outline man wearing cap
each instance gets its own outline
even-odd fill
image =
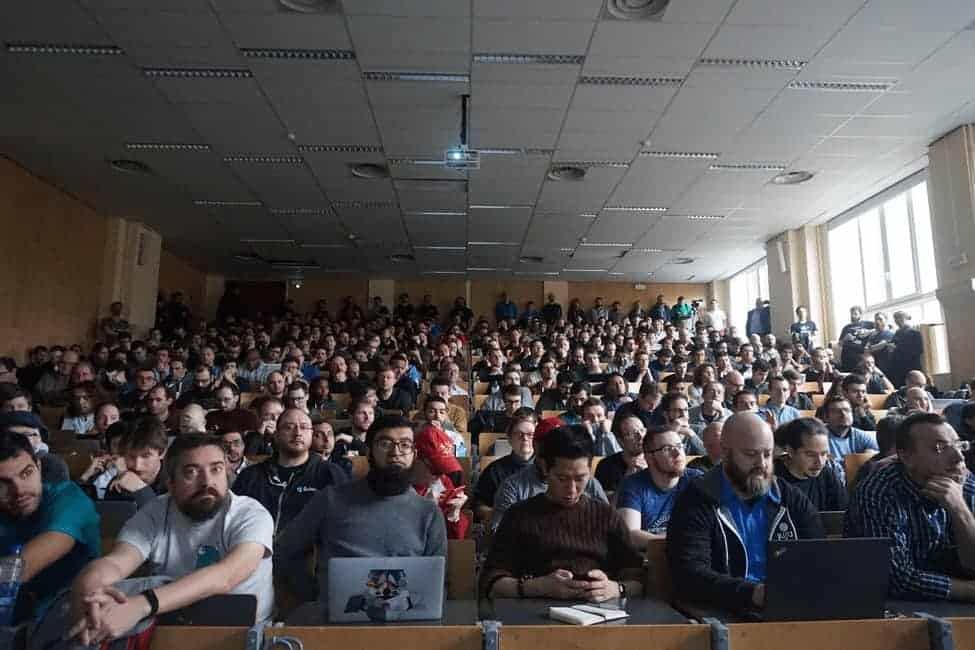
[[[37,415],[28,411],[14,411],[0,414],[0,433],[7,432],[22,434],[27,438],[33,448],[41,470],[41,475],[43,483],[57,483],[70,480],[70,472],[65,462],[60,457],[49,452],[47,443],[49,435],[48,429]]]
[[[494,509],[491,524],[493,530],[497,529],[506,511],[515,504],[547,491],[546,470],[541,452],[544,446],[543,438],[553,430],[566,425],[560,418],[548,418],[540,422],[534,432],[534,446],[536,453],[533,463],[506,479],[499,487],[495,496]],[[596,500],[608,503],[608,498],[599,481],[591,476],[586,484],[585,493]],[[589,437],[588,431],[581,425],[576,426]]]
[[[446,432],[433,424],[427,424],[418,431],[415,438],[416,462],[413,467],[413,478],[414,488],[419,495],[433,500],[444,514],[448,539],[464,539],[470,525],[469,515],[462,513],[461,509],[468,499],[462,480],[462,468],[454,454],[455,448],[453,442]]]

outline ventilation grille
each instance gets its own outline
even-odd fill
[[[796,71],[800,71],[808,62],[803,60],[793,59],[748,59],[726,58],[701,58],[697,63],[702,66],[729,67],[737,67],[767,69],[779,69]]]
[[[11,42],[6,44],[7,52],[18,54],[46,54],[88,56],[117,56],[125,53],[120,47],[113,45],[73,44],[43,43],[35,42]]]
[[[470,75],[455,73],[431,72],[406,72],[384,71],[368,71],[362,73],[362,78],[367,81],[390,81],[413,82],[438,82],[461,83],[470,83]]]
[[[785,171],[786,166],[781,164],[756,162],[754,163],[723,163],[710,165],[709,169],[715,171],[773,171],[778,172]]]
[[[298,145],[299,152],[312,153],[383,153],[383,147],[372,145]]]
[[[685,152],[663,151],[641,151],[639,157],[663,158],[670,159],[689,159],[710,160],[717,159],[720,155],[719,153],[705,152]]]
[[[474,53],[472,62],[483,64],[508,64],[531,65],[582,65],[586,59],[584,55],[534,54],[494,53]]]
[[[648,77],[626,76],[584,76],[579,79],[579,84],[586,85],[625,86],[656,87],[672,87],[681,85],[684,80],[682,77]]]
[[[331,209],[326,207],[311,207],[307,208],[273,208],[268,211],[273,215],[284,216],[297,216],[301,215],[314,216],[330,216],[334,215]]]
[[[665,207],[647,206],[608,206],[603,208],[603,211],[647,212],[645,213],[658,212],[666,212],[669,208]]]
[[[129,150],[162,151],[209,151],[211,147],[207,144],[177,143],[126,143],[125,148]]]
[[[556,166],[580,167],[587,168],[627,168],[631,165],[629,161],[604,161],[586,160],[584,161],[566,161],[553,163],[553,167]]]
[[[896,82],[822,82],[800,81],[793,81],[788,85],[789,89],[841,92],[884,92],[892,88]]]
[[[335,209],[378,209],[393,208],[397,207],[397,203],[393,201],[368,201],[347,200],[343,201],[333,201],[332,204]]]
[[[194,200],[194,205],[201,207],[262,207],[262,203],[258,201],[232,200]]]
[[[143,68],[144,75],[150,78],[173,78],[188,79],[192,78],[197,79],[204,78],[213,79],[217,78],[226,79],[236,79],[251,78],[252,74],[250,70],[245,69],[223,68]]]
[[[275,154],[241,154],[223,157],[223,161],[227,163],[275,164],[296,165],[304,164],[303,158],[297,155]]]
[[[355,51],[349,50],[325,49],[299,49],[277,48],[244,48],[240,50],[246,58],[269,59],[295,59],[318,60],[356,60]]]

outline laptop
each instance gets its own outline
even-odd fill
[[[438,620],[442,618],[444,597],[445,557],[409,557],[331,558],[328,563],[328,583],[329,623],[378,623],[419,620]]]
[[[851,538],[770,542],[767,549],[766,604],[759,617],[766,621],[779,621],[884,618],[888,589],[890,540],[886,538]]]

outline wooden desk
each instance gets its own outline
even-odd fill
[[[515,626],[502,625],[500,629],[500,647],[504,650],[537,650],[541,648],[571,648],[575,650],[632,650],[646,648],[654,650],[711,650],[711,628],[706,625],[673,624],[663,625],[642,625],[631,623],[627,625],[604,624],[589,626],[578,626],[549,621],[549,625]]]
[[[236,627],[157,626],[153,634],[150,650],[245,650],[248,628]]]

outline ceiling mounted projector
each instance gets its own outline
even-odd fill
[[[445,153],[445,165],[450,168],[464,170],[479,169],[480,165],[480,151],[467,148],[465,145],[460,147],[448,149]]]

